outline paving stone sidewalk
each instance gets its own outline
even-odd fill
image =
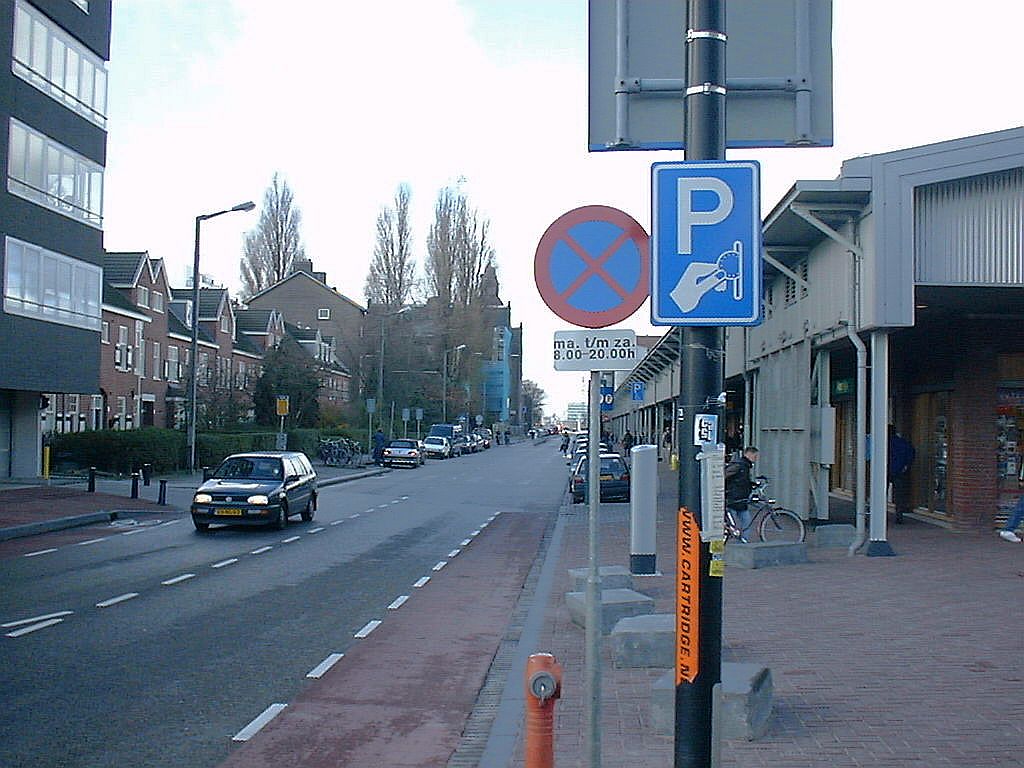
[[[760,662],[772,668],[775,692],[774,715],[766,736],[754,742],[728,741],[723,748],[722,767],[828,768],[931,766],[1024,766],[1024,545],[1007,543],[988,531],[956,534],[921,522],[891,527],[890,540],[899,556],[887,558],[848,557],[845,549],[811,550],[808,564],[754,570],[728,569],[724,587],[724,661]],[[565,667],[564,694],[557,706],[556,766],[586,766],[583,631],[571,622],[563,597],[570,587],[567,569],[587,565],[587,514],[585,505],[575,505],[568,513],[559,569],[538,651],[553,652]],[[603,766],[670,767],[673,758],[672,739],[652,732],[650,685],[664,670],[613,669],[605,640],[602,689]],[[674,476],[663,471],[656,562],[665,576],[636,578],[635,588],[655,598],[657,612],[674,611]],[[603,565],[629,565],[628,505],[605,505],[602,510],[601,545]],[[522,765],[522,742],[512,765]]]

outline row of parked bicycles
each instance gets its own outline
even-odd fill
[[[338,438],[321,439],[318,448],[318,457],[326,466],[360,466],[364,459],[364,454],[360,445],[353,440],[345,437],[336,437]]]

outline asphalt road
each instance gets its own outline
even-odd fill
[[[538,515],[556,515],[565,480],[565,466],[549,444],[503,446],[478,454],[321,489],[319,512],[312,523],[292,522],[285,531],[223,528],[206,535],[196,534],[187,516],[173,513],[128,527],[108,526],[34,537],[29,551],[0,554],[0,624],[4,624],[0,647],[0,766],[214,766],[230,754],[233,738],[272,702],[288,703],[312,683],[305,676],[327,658],[361,641],[353,637],[383,615],[400,595],[416,599],[413,585],[476,533],[497,512],[515,511]],[[46,623],[52,613],[54,623],[12,638],[6,635]]]

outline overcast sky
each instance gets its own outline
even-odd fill
[[[329,3],[306,0],[114,0],[110,72],[108,157],[105,193],[105,245],[108,250],[145,250],[166,261],[173,285],[180,286],[191,267],[194,217],[251,199],[258,203],[276,170],[291,184],[304,217],[302,231],[308,255],[339,291],[361,302],[377,214],[401,182],[411,185],[417,260],[421,262],[435,195],[442,186],[458,184],[491,223],[503,299],[512,303],[513,322],[525,325],[525,376],[539,382],[549,395],[550,410],[563,415],[567,401],[584,399],[583,375],[553,372],[550,353],[552,331],[568,327],[543,305],[533,283],[533,258],[538,240],[552,220],[572,208],[593,203],[619,207],[650,227],[650,163],[683,158],[672,152],[591,153],[586,152],[586,0],[381,0]],[[769,211],[797,179],[834,179],[842,159],[1024,125],[1020,54],[1024,10],[1017,0],[834,0],[834,148],[729,151],[729,159],[756,159],[762,163],[762,211]],[[203,224],[202,269],[236,291],[243,233],[256,223],[257,212],[233,214]],[[646,303],[626,326],[650,333]]]

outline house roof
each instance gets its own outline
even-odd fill
[[[262,357],[264,351],[253,340],[243,334],[239,334],[233,342],[233,348],[238,351],[251,354]]]
[[[273,291],[286,282],[297,279],[304,279],[322,291],[326,292],[350,304],[362,312],[366,313],[366,308],[353,300],[332,288],[308,273],[300,270],[293,273],[284,278],[273,285],[251,296],[248,301],[260,298]]]
[[[131,286],[137,282],[148,255],[146,252],[105,252],[103,266],[105,279],[115,286]]]
[[[117,310],[129,312],[136,315],[141,314],[139,308],[132,302],[120,291],[115,288],[106,281],[103,281],[103,293],[102,300],[103,304]]]
[[[318,330],[314,328],[302,328],[293,324],[286,322],[285,325],[286,332],[297,341],[302,342],[313,342],[322,340]]]
[[[217,319],[222,302],[227,299],[228,291],[224,288],[214,288],[200,287],[199,294],[199,320]],[[172,289],[173,299],[180,301],[191,301],[193,292],[191,288]]]
[[[276,310],[272,309],[267,310],[257,309],[235,309],[236,327],[240,332],[247,333],[266,333],[274,316]]]
[[[191,331],[186,316],[185,301],[177,300],[168,304],[168,333],[191,337]],[[215,344],[215,341],[200,325],[197,336],[199,340]]]

